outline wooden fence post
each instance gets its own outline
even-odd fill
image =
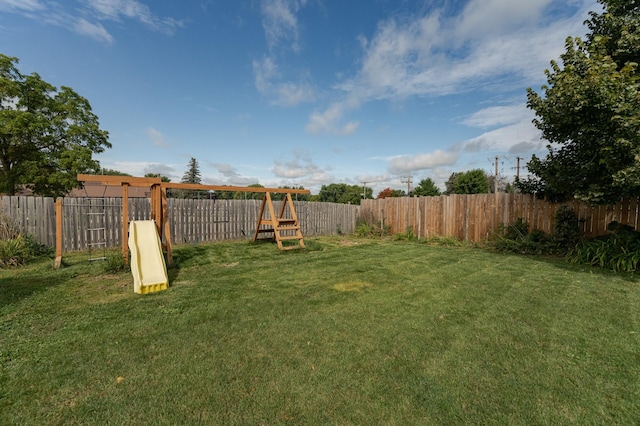
[[[55,269],[58,269],[61,265],[62,260],[63,244],[63,197],[57,197],[55,204],[56,231],[56,256],[54,266]]]
[[[121,243],[123,260],[125,264],[128,264],[128,223],[129,219],[128,198],[128,191],[129,183],[122,183],[122,209],[123,213],[122,224],[122,239]]]

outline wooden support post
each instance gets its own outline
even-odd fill
[[[63,249],[63,198],[58,197],[55,203],[56,225],[56,256],[54,266],[56,270],[61,266]]]
[[[170,228],[168,210],[168,204],[167,197],[166,188],[162,187],[161,192],[162,223],[164,230],[164,237],[166,246],[167,256],[167,262],[168,266],[173,266],[172,246]]]
[[[129,220],[128,197],[128,190],[129,184],[125,182],[122,185],[122,207],[123,211],[122,224],[122,239],[121,243],[123,260],[125,264],[128,264],[128,226]]]
[[[162,191],[160,185],[151,185],[151,220],[154,220],[156,224],[158,235],[162,238],[162,225],[163,227],[162,218]]]

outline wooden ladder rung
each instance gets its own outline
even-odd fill
[[[296,225],[292,225],[294,226],[279,226],[278,229],[280,231],[294,231],[300,229],[300,227]]]
[[[270,229],[259,229],[255,232],[262,233],[273,233],[274,231],[274,229],[272,228]]]
[[[303,238],[299,236],[280,236],[279,239],[283,241],[286,240],[299,240]]]

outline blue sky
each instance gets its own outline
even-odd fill
[[[97,157],[102,166],[139,176],[157,171],[179,182],[191,157],[197,158],[204,183],[238,185],[259,183],[265,186],[302,185],[316,194],[324,183],[368,184],[376,193],[384,188],[405,189],[407,175],[415,182],[430,176],[441,187],[452,172],[481,168],[493,174],[495,156],[499,156],[500,175],[513,179],[518,156],[527,161],[533,153],[544,153],[546,144],[531,122],[534,116],[526,107],[526,87],[538,90],[545,81],[544,69],[563,52],[566,36],[583,36],[589,10],[601,10],[595,0],[374,0],[364,1],[324,0],[0,0],[0,53],[19,58],[22,73],[38,72],[50,84],[68,86],[89,100],[104,130],[108,130],[113,147]]]

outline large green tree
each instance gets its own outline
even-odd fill
[[[328,185],[322,185],[318,195],[318,201],[325,202],[343,203],[346,204],[355,204],[359,205],[361,200],[363,191],[361,186],[357,185],[349,185],[342,183],[337,184],[333,183]]]
[[[551,70],[545,70],[548,84],[542,87],[544,97],[528,88],[528,106],[534,110],[537,116],[533,123],[542,131],[543,136],[549,143],[546,158],[533,156],[527,167],[533,176],[518,183],[518,187],[524,192],[534,192],[556,200],[576,198],[595,203],[610,203],[626,196],[637,196],[640,191],[640,100],[638,66],[640,59],[640,6],[638,0],[598,0],[605,7],[602,13],[591,12],[587,25],[589,31],[584,39],[570,37],[566,40],[565,53],[561,55],[560,62],[551,61]]]
[[[441,193],[440,189],[436,186],[435,182],[430,178],[426,178],[421,180],[416,187],[412,191],[413,195],[420,196],[439,196]]]
[[[482,169],[474,169],[464,172],[453,172],[445,184],[447,189],[445,194],[473,194],[490,193],[489,178]]]
[[[35,193],[50,196],[62,195],[78,185],[76,177],[78,173],[99,173],[99,163],[93,159],[93,154],[99,153],[112,146],[108,141],[108,133],[100,129],[98,118],[93,112],[88,101],[70,88],[63,86],[59,89],[41,79],[37,72],[25,76],[17,69],[18,59],[0,53],[0,192],[14,194],[19,186],[23,185],[32,189]]]

